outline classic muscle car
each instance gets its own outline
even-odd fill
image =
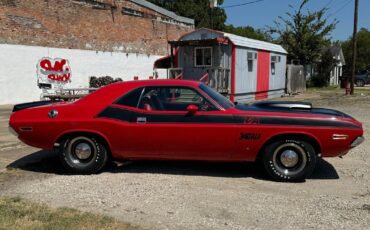
[[[265,101],[249,105],[235,105],[208,86],[200,82],[180,80],[147,80],[110,84],[74,102],[38,102],[15,105],[9,122],[11,131],[17,135],[19,139],[28,145],[47,150],[59,150],[62,164],[72,173],[83,174],[97,173],[104,167],[109,159],[136,160],[140,159],[161,160],[199,160],[233,162],[261,160],[267,172],[273,179],[281,181],[303,180],[313,172],[318,157],[334,157],[344,155],[364,140],[362,124],[347,114],[335,110],[312,107],[310,103]]]

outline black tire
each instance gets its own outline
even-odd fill
[[[359,87],[364,87],[365,83],[363,80],[356,80],[356,86]]]
[[[316,164],[317,158],[315,151],[311,144],[307,142],[298,140],[281,140],[268,144],[264,150],[263,156],[262,158],[264,166],[267,172],[274,180],[279,181],[301,181],[311,175],[314,170]]]
[[[106,165],[108,158],[108,152],[106,146],[94,138],[85,136],[78,136],[66,140],[61,143],[61,161],[66,170],[74,174],[93,174],[98,172]]]

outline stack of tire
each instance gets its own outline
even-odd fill
[[[89,82],[89,87],[92,88],[98,88],[117,82],[121,82],[124,81],[120,78],[115,78],[115,79],[109,76],[105,76],[99,77],[91,76]]]

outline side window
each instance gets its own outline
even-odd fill
[[[203,67],[212,66],[212,48],[210,47],[195,47],[194,51],[195,59],[195,67]]]
[[[166,111],[187,111],[187,107],[190,105],[197,105],[200,111],[210,111],[217,110],[217,108],[194,90],[190,88],[180,87],[152,87],[146,88],[138,107],[145,110]]]
[[[141,94],[143,90],[143,88],[139,88],[132,91],[131,91],[124,95],[116,101],[115,100],[114,104],[118,104],[120,105],[132,107],[136,108],[138,106],[138,102]]]
[[[257,53],[255,52],[247,52],[247,60],[248,68],[248,72],[253,72],[253,69],[254,61],[258,60],[257,59]]]
[[[271,75],[275,75],[276,71],[276,63],[280,63],[281,61],[281,56],[277,55],[272,55],[271,58]]]

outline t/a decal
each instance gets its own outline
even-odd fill
[[[247,124],[259,124],[260,122],[258,117],[250,117],[248,116],[244,118],[244,123]]]
[[[240,140],[259,140],[261,136],[261,134],[259,133],[241,133],[240,136]]]

